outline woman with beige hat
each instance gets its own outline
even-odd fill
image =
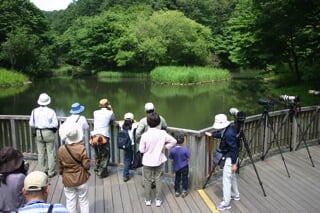
[[[64,146],[60,146],[58,152],[58,162],[59,172],[62,176],[62,180],[64,185],[64,191],[66,198],[66,206],[68,210],[72,213],[77,213],[77,202],[79,199],[80,209],[81,213],[89,213],[89,205],[88,184],[87,182],[90,176],[89,170],[90,168],[90,160],[86,154],[86,150],[82,142],[83,140],[83,133],[82,128],[78,125],[72,122],[66,122],[61,125],[59,130],[59,134],[62,140],[64,140],[66,144]]]

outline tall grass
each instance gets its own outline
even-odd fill
[[[0,85],[3,86],[7,86],[19,84],[22,84],[29,81],[29,78],[25,75],[24,74],[2,68],[0,68]]]
[[[172,84],[188,84],[201,83],[210,82],[214,81],[227,80],[231,78],[231,74],[228,70],[215,68],[203,67],[186,67],[166,66],[161,66],[163,67],[158,67],[151,71],[150,76],[152,81],[155,82],[165,83]]]

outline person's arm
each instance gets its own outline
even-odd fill
[[[160,115],[161,123],[161,128],[162,130],[166,130],[168,126],[166,120],[161,116]]]
[[[139,143],[142,135],[144,133],[145,129],[145,125],[142,119],[141,119],[139,123],[135,132],[135,137],[136,143]]]
[[[170,149],[176,145],[177,141],[174,137],[167,133],[166,134],[165,143],[165,147],[166,149]]]

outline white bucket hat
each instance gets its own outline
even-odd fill
[[[227,116],[224,114],[219,114],[215,116],[215,120],[213,126],[214,129],[222,129],[227,127],[230,123],[227,119]]]
[[[68,144],[72,144],[80,142],[83,140],[83,131],[81,127],[76,123],[72,122],[66,122],[62,124],[59,129],[59,134],[62,140],[63,140]]]
[[[50,96],[49,96],[45,93],[41,93],[39,97],[37,103],[42,106],[45,106],[51,103],[51,99]]]

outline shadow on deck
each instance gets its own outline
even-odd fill
[[[255,164],[266,194],[264,197],[262,189],[252,165],[248,165],[241,168],[238,178],[239,189],[241,194],[241,200],[232,202],[232,209],[223,212],[315,212],[319,213],[320,187],[320,171],[318,166],[320,161],[320,145],[308,147],[315,166],[313,168],[306,149],[303,148],[295,152],[291,152],[283,153],[284,160],[280,155],[267,156],[265,160],[257,162]],[[222,187],[221,176],[213,177],[204,190],[195,190],[190,192],[185,198],[175,197],[174,193],[173,180],[169,178],[164,179],[162,187],[164,202],[161,207],[156,207],[153,201],[151,208],[144,205],[144,191],[142,185],[141,169],[132,172],[132,178],[127,182],[123,182],[122,177],[122,168],[110,167],[110,174],[107,178],[101,179],[95,176],[93,169],[91,169],[91,176],[89,180],[89,190],[90,208],[92,213],[96,213],[115,212],[120,213],[139,212],[173,212],[171,213],[185,212],[219,212],[214,208],[221,201],[222,195]],[[48,202],[65,204],[65,198],[62,185],[61,176],[56,176],[50,180],[50,191]],[[31,160],[30,170],[34,170],[37,162]],[[289,178],[284,165],[286,163],[290,176]]]

